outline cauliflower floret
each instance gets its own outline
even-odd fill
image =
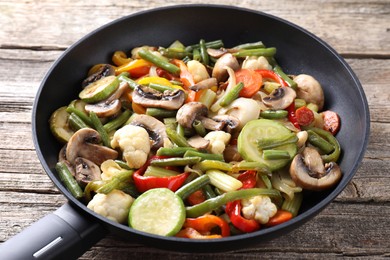
[[[205,66],[201,63],[200,62],[195,60],[192,60],[187,62],[187,66],[189,71],[193,77],[194,78],[194,82],[197,83],[203,80],[210,78],[210,77]]]
[[[249,69],[253,70],[260,69],[265,69],[269,70],[273,68],[272,67],[269,63],[267,59],[263,56],[258,57],[254,56],[248,56],[244,61],[242,65],[242,68],[245,69]]]
[[[97,213],[109,219],[119,223],[125,223],[127,220],[130,207],[134,200],[131,196],[119,190],[114,190],[107,194],[103,194],[99,193],[94,196],[92,200],[88,203],[87,207]]]
[[[122,172],[127,170],[120,167],[115,161],[110,159],[103,162],[100,167],[102,172],[101,175],[101,179],[105,181],[107,180],[111,180],[113,177]]]
[[[123,157],[125,161],[126,161],[130,168],[139,168],[144,165],[147,159],[151,147],[149,139],[149,135],[145,129],[139,126],[129,125],[125,125],[125,126],[116,131],[111,142],[112,148],[120,147],[123,152]]]
[[[264,196],[258,195],[260,196],[255,196],[248,199],[243,199],[241,200],[242,206],[242,213],[245,218],[250,219],[254,219],[260,223],[262,224],[266,224],[269,220],[269,218],[274,216],[277,212],[277,208],[275,204],[271,202],[271,200],[268,196]]]
[[[208,144],[208,149],[211,153],[216,154],[222,154],[225,149],[226,145],[229,143],[231,136],[232,135],[223,131],[211,131],[204,136],[205,139],[210,141],[209,146]]]

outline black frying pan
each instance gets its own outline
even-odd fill
[[[298,227],[316,215],[340,193],[353,177],[361,161],[368,142],[369,128],[369,110],[364,92],[356,76],[347,64],[332,48],[312,34],[295,25],[276,17],[259,12],[234,7],[210,5],[185,5],[150,10],[141,12],[119,19],[92,32],[70,47],[54,64],[43,81],[38,91],[34,105],[32,121],[34,142],[38,156],[44,169],[57,187],[70,201],[54,213],[45,217],[20,234],[4,243],[0,249],[0,259],[23,259],[74,258],[80,255],[109,232],[134,242],[170,250],[195,252],[231,250],[249,246],[284,234]],[[300,214],[289,222],[252,233],[215,240],[191,240],[172,237],[164,237],[143,233],[113,222],[91,211],[84,205],[73,197],[62,184],[54,170],[60,146],[53,137],[49,129],[48,119],[55,109],[68,103],[75,98],[80,90],[80,84],[89,68],[96,63],[109,62],[112,54],[115,50],[128,50],[143,44],[166,46],[177,39],[186,44],[196,43],[202,38],[207,41],[222,39],[226,46],[233,46],[243,43],[262,40],[267,46],[277,47],[277,59],[288,74],[308,73],[312,75],[322,83],[326,99],[325,107],[337,112],[342,120],[342,127],[337,136],[343,150],[340,165],[344,175],[340,183],[331,190],[312,194],[305,196]]]

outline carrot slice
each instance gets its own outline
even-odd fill
[[[240,92],[239,96],[249,98],[253,96],[255,94],[260,90],[262,83],[262,76],[258,73],[257,73],[253,70],[245,69],[241,69],[235,72],[236,80],[237,83],[242,82],[244,85],[243,89]]]

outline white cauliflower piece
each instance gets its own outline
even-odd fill
[[[273,68],[272,67],[269,63],[267,59],[263,56],[258,57],[254,56],[248,56],[244,61],[242,65],[242,69],[249,69],[254,70],[261,69],[265,69],[269,70]]]
[[[193,60],[191,60],[187,62],[188,71],[190,72],[193,77],[195,83],[197,83],[203,80],[210,78],[210,77],[205,66],[201,63],[199,61]]]
[[[249,219],[253,219],[257,221],[262,224],[266,224],[269,220],[269,218],[273,217],[277,212],[277,208],[276,206],[271,200],[268,196],[264,196],[258,195],[260,196],[255,196],[247,199],[243,199],[241,200],[242,206],[242,213],[245,218]]]
[[[100,167],[102,172],[101,175],[101,179],[105,181],[107,180],[111,180],[113,177],[122,172],[127,170],[120,167],[115,161],[110,159],[103,162]]]
[[[125,223],[127,220],[130,208],[134,200],[131,196],[119,190],[114,190],[107,194],[103,194],[99,193],[94,196],[92,200],[88,203],[87,207],[92,210],[98,214],[108,218],[109,219],[119,223]]]
[[[208,148],[209,151],[214,154],[222,154],[230,140],[231,136],[232,135],[223,131],[211,131],[204,136],[205,139],[210,141]]]
[[[123,153],[123,157],[125,161],[126,161],[130,168],[139,168],[144,165],[147,159],[151,146],[148,133],[145,129],[139,126],[130,125],[126,125],[116,131],[111,142],[112,149],[119,146]]]

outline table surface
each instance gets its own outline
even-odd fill
[[[368,148],[358,172],[345,190],[320,214],[297,230],[271,241],[266,241],[252,248],[222,253],[212,254],[213,259],[268,259],[358,257],[373,259],[390,256],[390,150],[390,0],[286,0],[282,2],[275,0],[212,0],[207,3],[234,5],[262,11],[288,20],[308,30],[324,40],[343,56],[358,76],[366,93],[371,113],[371,133]],[[125,15],[155,7],[178,4],[199,3],[203,1],[189,0],[184,1],[170,0],[169,4],[155,0],[113,0],[102,1],[90,0],[78,1],[48,0],[14,1],[0,0],[0,7],[0,148],[0,242],[4,241],[44,216],[54,211],[66,202],[65,198],[54,186],[43,170],[36,156],[31,135],[31,112],[35,94],[43,77],[56,58],[69,46],[87,33],[104,24]],[[199,259],[212,255],[202,254],[196,255],[177,252],[168,252],[121,240],[111,235],[103,239],[83,255],[79,259],[139,259],[144,258]]]

